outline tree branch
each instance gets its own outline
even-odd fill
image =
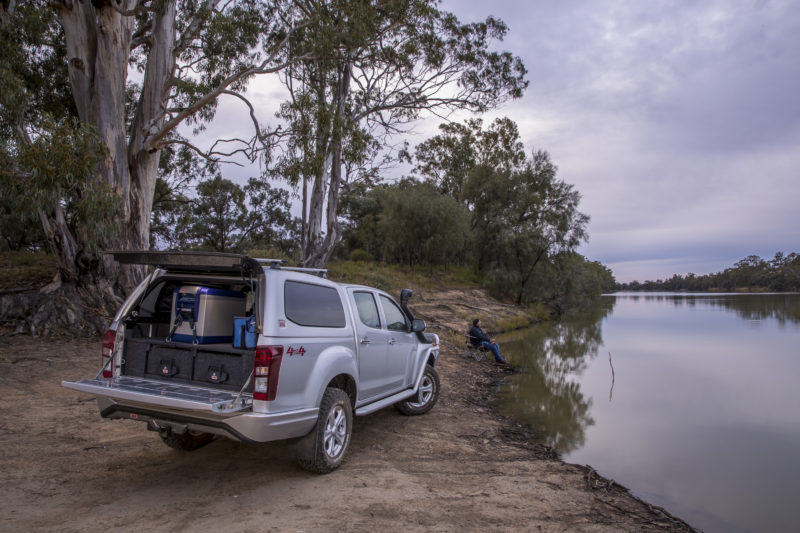
[[[171,139],[164,142],[163,145],[177,144],[182,145],[187,147],[205,159],[216,163],[220,162],[234,164],[241,167],[244,165],[234,161],[225,161],[214,156],[220,156],[227,157],[244,151],[244,149],[237,150],[227,153],[213,151],[213,147],[210,151],[205,152],[188,141],[181,139]],[[224,140],[221,142],[230,142],[234,141],[245,142],[239,139],[233,139],[231,140]],[[215,145],[219,142],[218,140]]]
[[[242,95],[234,91],[226,90],[221,93],[233,96],[241,100],[249,108],[249,112],[255,131],[255,136],[264,148],[269,148],[269,143],[267,142],[269,138],[278,135],[281,128],[279,124],[277,131],[265,134],[262,131],[258,119],[256,118],[254,108],[250,101]]]
[[[205,0],[204,6],[199,9],[184,32],[177,41],[174,52],[175,57],[179,57],[189,46],[190,44],[197,36],[205,17],[205,10],[213,11],[220,0]]]
[[[152,37],[151,31],[154,23],[154,19],[150,18],[146,23],[142,25],[140,29],[133,34],[131,40],[131,51],[135,50],[135,49],[144,44],[151,43]]]
[[[151,150],[156,149],[159,142],[173,129],[194,113],[213,101],[229,87],[238,81],[254,75],[278,72],[292,63],[309,59],[311,55],[305,55],[290,59],[272,67],[267,66],[277,57],[279,53],[288,42],[294,31],[306,25],[304,24],[291,29],[286,36],[271,54],[258,66],[251,66],[236,74],[229,76],[214,89],[207,93],[167,122],[157,131],[149,136],[144,145]]]

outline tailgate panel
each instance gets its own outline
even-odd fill
[[[249,409],[252,404],[252,397],[248,394],[243,394],[235,408],[232,404],[238,394],[232,391],[214,390],[206,388],[124,376],[114,378],[92,379],[80,381],[62,381],[62,385],[67,388],[117,400],[127,401],[163,407],[227,413]]]

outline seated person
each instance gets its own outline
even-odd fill
[[[500,354],[499,345],[493,341],[494,339],[489,338],[480,327],[480,319],[476,318],[473,322],[473,324],[469,331],[470,340],[474,347],[480,346],[492,352],[495,358],[498,363],[505,363],[505,361]]]

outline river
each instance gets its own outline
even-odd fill
[[[504,356],[523,369],[502,386],[495,401],[499,411],[528,425],[534,432],[534,440],[554,446],[567,462],[589,465],[646,500],[661,506],[706,532],[800,531],[800,385],[800,294],[736,294],[620,293],[602,297],[599,306],[580,316],[504,335],[499,340]]]

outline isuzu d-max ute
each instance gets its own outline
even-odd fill
[[[330,472],[342,463],[351,440],[353,415],[364,415],[392,405],[405,415],[425,414],[438,401],[440,382],[435,367],[439,351],[439,337],[425,332],[425,322],[414,317],[407,304],[411,291],[403,290],[399,304],[389,294],[370,287],[335,283],[324,278],[325,270],[287,268],[279,261],[253,259],[243,255],[181,252],[116,252],[113,257],[120,263],[147,265],[154,269],[122,305],[102,340],[101,369],[94,379],[61,382],[65,387],[97,396],[101,417],[144,421],[168,446],[185,450],[197,449],[218,436],[244,442],[289,441],[302,467],[318,473]]]

